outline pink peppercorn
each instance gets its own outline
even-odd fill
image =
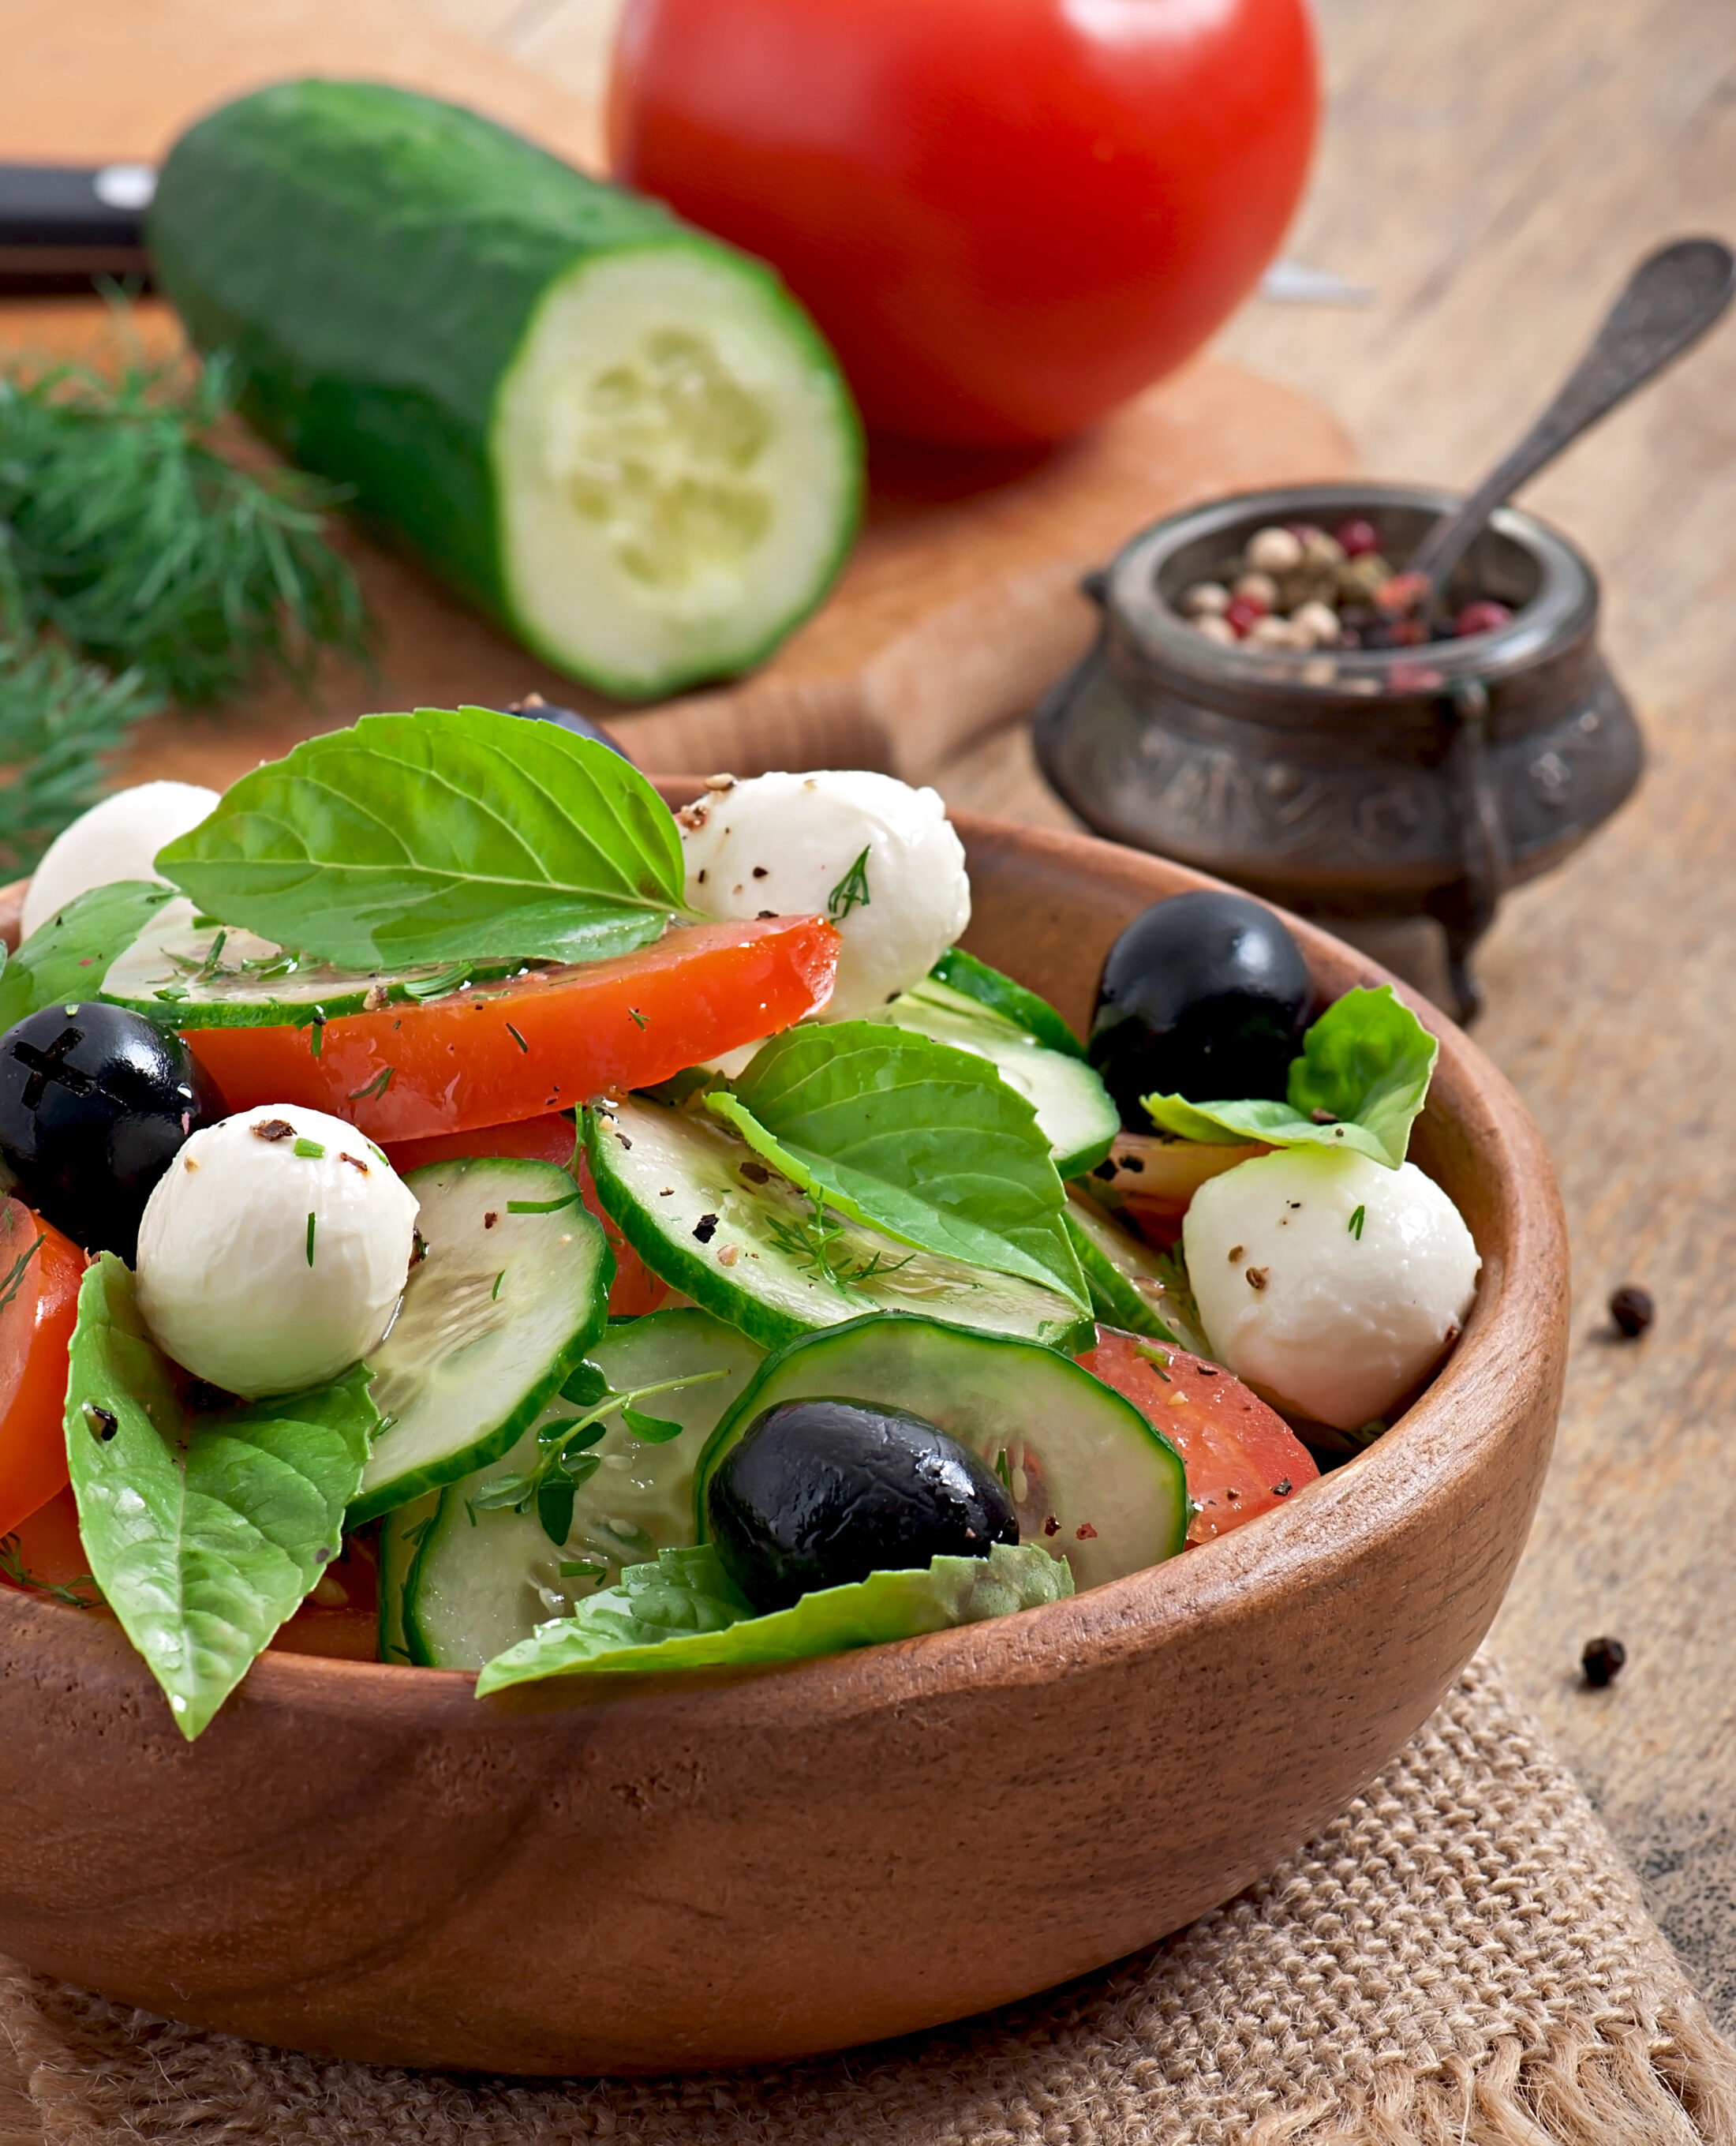
[[[1373,601],[1379,611],[1389,616],[1399,617],[1414,609],[1428,595],[1429,583],[1426,575],[1401,571],[1394,575],[1374,592]]]
[[[1343,523],[1333,532],[1347,557],[1354,558],[1376,551],[1380,547],[1379,532],[1369,521],[1364,518],[1354,518]]]
[[[1509,607],[1496,601],[1485,599],[1473,601],[1464,606],[1454,617],[1452,631],[1456,636],[1465,636],[1494,631],[1509,622],[1512,616]]]
[[[1267,607],[1255,598],[1238,596],[1230,602],[1223,616],[1240,639],[1245,637],[1259,619],[1267,615]]]

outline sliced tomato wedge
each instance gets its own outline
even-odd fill
[[[1315,1461],[1280,1415],[1226,1370],[1177,1348],[1100,1326],[1096,1346],[1078,1359],[1084,1366],[1133,1402],[1175,1445],[1184,1460],[1190,1495],[1196,1507],[1186,1537],[1191,1545],[1220,1536],[1284,1501],[1319,1475]]]
[[[82,1249],[13,1197],[0,1202],[0,1537],[49,1501],[69,1481],[63,1415],[69,1344],[76,1319],[80,1282],[87,1261]]]
[[[267,1105],[302,1105],[342,1117],[383,1145],[543,1115],[607,1093],[656,1084],[687,1066],[785,1029],[826,1002],[836,966],[838,935],[823,918],[809,916],[676,927],[654,946],[615,961],[538,971],[431,1001],[343,1017],[316,1027],[214,1027],[186,1031],[185,1041],[232,1111]]]
[[[57,1590],[69,1590],[76,1605],[107,1610],[97,1598],[80,1533],[75,1496],[68,1484],[35,1512],[4,1532],[9,1541],[4,1569],[0,1570],[0,1583],[40,1598],[55,1599]]]
[[[477,1155],[527,1156],[571,1168],[576,1140],[574,1120],[557,1113],[507,1124],[387,1145],[385,1152],[400,1174],[430,1163]],[[616,1271],[608,1300],[611,1316],[637,1316],[657,1309],[669,1295],[669,1285],[646,1267],[597,1199],[587,1157],[580,1152],[576,1175],[584,1204],[602,1226],[616,1259]]]

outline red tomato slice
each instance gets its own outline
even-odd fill
[[[80,1581],[89,1581],[90,1565],[80,1536],[75,1495],[68,1485],[28,1517],[5,1532],[15,1538],[18,1566],[32,1583],[22,1590],[36,1594],[56,1587],[76,1587]],[[0,1575],[4,1584],[16,1586],[19,1583],[9,1575]]]
[[[185,1041],[233,1111],[267,1105],[302,1105],[342,1117],[381,1143],[399,1142],[537,1116],[611,1092],[652,1085],[695,1063],[785,1029],[826,1001],[835,971],[839,940],[833,926],[817,916],[676,927],[654,946],[621,959],[529,974],[422,1006],[405,1005],[332,1021],[322,1029],[235,1026],[187,1031]]]
[[[1095,1347],[1078,1359],[1084,1366],[1131,1400],[1175,1445],[1184,1459],[1190,1494],[1198,1508],[1187,1530],[1190,1545],[1225,1533],[1281,1502],[1319,1475],[1312,1456],[1276,1412],[1223,1368],[1175,1348],[1100,1326]]]
[[[527,1156],[571,1167],[576,1136],[573,1120],[556,1113],[505,1125],[387,1145],[385,1152],[400,1174],[428,1163],[477,1155]],[[597,1200],[587,1158],[579,1155],[577,1177],[584,1205],[601,1225],[616,1258],[616,1275],[610,1290],[609,1311],[613,1316],[637,1316],[657,1309],[669,1294],[669,1285],[646,1267]]]
[[[0,1310],[0,1536],[53,1498],[68,1482],[63,1412],[67,1374],[67,1350],[76,1319],[79,1285],[87,1261],[82,1250],[16,1199],[7,1198],[0,1207],[0,1295],[10,1291]]]

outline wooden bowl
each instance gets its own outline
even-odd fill
[[[478,1704],[467,1674],[268,1654],[197,1744],[185,1745],[148,1674],[112,1624],[7,1592],[0,1597],[0,1951],[131,2004],[260,2040],[376,2062],[537,2074],[628,2072],[781,2059],[921,2029],[1023,1997],[1141,1948],[1259,1879],[1354,1797],[1427,1717],[1488,1629],[1520,1553],[1549,1457],[1563,1375],[1567,1269],[1563,1220],[1548,1157],[1507,1083],[1459,1033],[1442,1028],[1440,1068],[1413,1151],[1464,1211],[1484,1260],[1476,1308],[1443,1374],[1386,1438],[1281,1508],[1169,1564],[1037,1612],[845,1656],[753,1672],[529,1688]],[[1125,848],[960,816],[976,896],[970,945],[1085,1021],[1105,946],[1134,911],[1200,877]],[[1386,978],[1372,964],[1314,927],[1295,926],[1324,992]]]

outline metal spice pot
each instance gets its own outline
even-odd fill
[[[1207,871],[1309,916],[1344,921],[1432,917],[1444,928],[1458,1017],[1470,1019],[1481,1002],[1469,959],[1504,890],[1556,866],[1626,801],[1641,772],[1644,747],[1632,708],[1596,646],[1599,586],[1582,552],[1538,519],[1511,508],[1498,511],[1452,578],[1448,607],[1491,596],[1514,614],[1495,631],[1404,649],[1279,651],[1209,641],[1175,606],[1183,589],[1215,575],[1260,527],[1301,522],[1330,527],[1358,515],[1374,522],[1385,556],[1403,562],[1455,496],[1425,487],[1364,484],[1292,487],[1231,497],[1169,517],[1138,535],[1085,587],[1105,615],[1095,645],[1042,701],[1034,726],[1036,756],[1046,779],[1067,806],[1098,834]]]

